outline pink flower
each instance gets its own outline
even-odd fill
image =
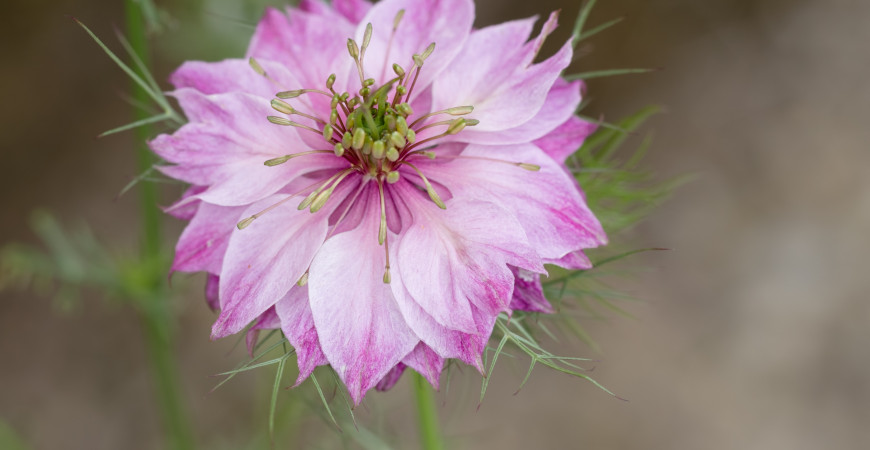
[[[546,263],[579,270],[591,266],[581,250],[606,244],[606,236],[563,163],[595,127],[572,116],[580,100],[580,82],[568,83],[559,77],[573,57],[570,43],[540,63],[533,63],[546,36],[556,27],[556,14],[551,15],[540,35],[529,41],[535,18],[473,30],[474,6],[470,0],[385,0],[374,5],[362,0],[335,0],[331,5],[310,0],[285,13],[269,9],[256,29],[245,60],[185,63],[172,76],[174,94],[190,121],[172,135],[161,135],[151,142],[152,149],[170,163],[159,170],[194,186],[169,211],[190,222],[178,242],[173,270],[209,272],[207,296],[212,307],[221,311],[211,333],[215,339],[239,332],[252,322],[251,341],[259,329],[280,328],[297,352],[301,383],[317,365],[331,364],[357,404],[371,387],[389,388],[407,366],[419,372],[436,386],[446,358],[456,358],[477,368],[498,314],[521,310],[553,312],[540,287]]]

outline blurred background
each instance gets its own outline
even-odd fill
[[[640,255],[628,265],[645,269],[619,284],[642,301],[619,304],[636,317],[582,321],[601,351],[570,340],[554,345],[562,353],[595,358],[595,378],[629,401],[619,401],[587,383],[541,368],[516,396],[527,362],[500,361],[482,407],[476,408],[480,379],[470,369],[454,375],[449,392],[439,395],[442,422],[452,449],[574,448],[609,449],[870,449],[870,311],[867,255],[870,251],[870,151],[870,58],[870,2],[854,0],[602,0],[592,13],[589,27],[625,15],[625,22],[587,41],[573,71],[628,67],[663,67],[655,73],[590,80],[586,114],[616,120],[649,104],[663,105],[667,112],[653,118],[628,144],[637,146],[647,133],[655,135],[646,163],[661,179],[691,172],[697,176],[630,234],[618,237],[640,247],[666,247],[674,250]],[[66,15],[78,17],[117,50],[113,27],[123,27],[123,2],[72,0],[5,2],[0,43],[4,58],[0,75],[0,152],[0,243],[39,243],[29,223],[34,209],[47,209],[66,225],[85,221],[111,252],[134,254],[139,240],[136,189],[116,200],[117,193],[137,174],[132,133],[94,139],[98,133],[130,121],[127,78]],[[160,449],[163,441],[139,323],[132,309],[87,291],[71,304],[16,289],[0,291],[0,434],[17,436],[26,449]],[[203,276],[176,276],[177,349],[184,394],[202,448],[269,448],[265,420],[273,370],[241,376],[209,395],[218,374],[246,358],[232,340],[208,341],[213,313],[203,304]],[[166,76],[185,59],[214,60],[242,55],[264,1],[193,0],[159,3],[168,26],[153,38],[154,74],[166,89]],[[397,449],[417,446],[410,385],[406,376],[390,393],[372,393],[356,413],[360,422],[387,434]],[[549,51],[568,38],[580,1],[477,1],[477,27],[562,9],[562,27],[551,37]],[[279,401],[297,427],[275,442],[275,448],[334,448],[340,441],[321,419],[300,419],[312,407],[293,399],[295,391],[282,391]],[[167,246],[183,224],[167,217]],[[163,205],[179,194],[180,186],[164,186]]]

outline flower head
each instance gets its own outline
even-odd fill
[[[389,388],[407,366],[419,371],[435,386],[446,358],[457,358],[482,370],[481,357],[498,314],[518,310],[553,312],[540,287],[546,263],[574,269],[590,267],[581,250],[604,244],[607,238],[563,163],[595,127],[572,116],[580,100],[580,83],[560,79],[573,54],[569,43],[543,62],[534,63],[545,38],[556,27],[556,13],[550,16],[540,35],[529,41],[534,18],[473,30],[474,5],[470,0],[385,0],[374,5],[362,0],[335,0],[332,5],[310,0],[289,11],[268,10],[258,26],[245,59],[186,63],[172,75],[176,97],[190,121],[173,134],[157,136],[150,146],[170,164],[159,170],[193,186],[169,212],[190,221],[177,245],[173,271],[208,271],[207,299],[220,313],[211,333],[214,339],[237,333],[250,324],[249,339],[260,329],[280,328],[297,351],[301,383],[317,365],[331,364],[357,404],[371,387]]]

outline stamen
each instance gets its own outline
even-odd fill
[[[291,107],[288,103],[278,99],[272,99],[271,104],[272,108],[277,111],[289,115],[295,114],[295,109]]]
[[[414,121],[409,127],[413,128],[422,121],[430,117],[442,114],[447,114],[455,116],[460,115],[464,115],[473,112],[474,107],[469,105],[470,106],[461,106],[449,108],[443,110],[432,112],[422,116]]]
[[[299,196],[304,192],[322,182],[318,181],[314,183],[305,187],[288,197],[245,219],[244,219],[237,224],[237,227],[240,231],[250,225],[253,221],[276,208],[281,205],[294,198]]]
[[[333,153],[333,150],[312,150],[314,151],[309,151],[291,154],[286,155],[276,158],[265,161],[264,165],[272,167],[282,164],[293,158],[306,155],[328,153]]]
[[[259,63],[253,57],[249,57],[249,64],[252,69],[258,74],[261,76],[268,77],[268,76],[265,71]]]
[[[512,165],[529,171],[540,171],[541,167],[538,165],[528,163],[518,162],[494,158],[462,155],[458,155],[456,156],[442,156],[438,159],[470,159],[488,161]],[[435,152],[422,151],[418,150],[410,153],[409,156],[416,154],[429,157],[431,160],[435,158]]]
[[[427,193],[432,201],[442,209],[446,209],[445,205],[436,192],[428,180],[417,167],[411,164],[406,161],[402,161],[401,165],[402,164],[406,165],[413,169],[420,176],[424,183]]]
[[[321,209],[326,203],[335,189],[354,169],[352,168],[341,172],[339,176],[332,184],[328,189],[323,191],[315,197],[311,204],[310,211],[311,213],[315,213]]]
[[[364,57],[368,46],[371,40],[372,34],[372,23],[367,23],[363,39],[359,60],[359,66],[360,70],[364,75]]]
[[[397,31],[399,25],[404,15],[405,11],[404,9],[400,9],[394,18],[393,25],[390,36],[387,46],[384,59],[384,64],[382,68],[381,75],[382,80],[386,75],[386,69],[389,59],[394,38]],[[394,67],[395,70],[395,64]]]
[[[379,193],[379,197],[381,213],[380,223],[379,228],[378,239],[379,245],[383,245],[385,241],[386,237],[387,224],[385,203],[384,194],[383,183],[379,178],[377,181]]]
[[[300,287],[302,287],[306,285],[308,281],[309,273],[307,270],[300,278],[297,282],[296,284]]]
[[[287,119],[275,116],[267,116],[267,119],[272,123],[277,125],[286,126],[292,126],[308,130],[320,135],[322,134],[322,132],[308,126],[291,121]]]
[[[294,98],[298,97],[303,94],[310,93],[316,93],[328,96],[329,98],[333,97],[333,94],[322,90],[316,89],[299,89],[295,90],[282,91],[275,94],[277,98],[285,99]]]

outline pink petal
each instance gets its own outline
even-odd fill
[[[378,383],[375,387],[377,391],[386,391],[392,389],[399,380],[407,367],[411,367],[416,371],[421,374],[438,390],[440,376],[444,363],[444,359],[433,350],[425,344],[421,342],[399,363],[388,372]]]
[[[560,74],[571,63],[572,49],[569,41],[555,55],[540,63],[529,66],[526,60],[529,50],[517,44],[527,38],[531,23],[527,20],[511,22],[481,29],[472,33],[462,51],[451,63],[450,67],[434,82],[433,109],[438,110],[461,105],[472,105],[476,108],[469,117],[480,120],[474,131],[478,133],[500,131],[517,127],[535,117],[544,105],[548,93]]]
[[[468,333],[475,332],[475,324],[470,307],[472,303],[488,314],[494,315],[507,310],[514,282],[508,263],[543,272],[543,267],[533,248],[529,246],[522,226],[510,213],[491,203],[466,200],[466,197],[448,202],[446,211],[439,209],[415,190],[408,189],[404,194],[415,215],[413,224],[407,229],[398,245],[396,266],[410,295],[432,318],[445,327]]]
[[[183,89],[174,93],[191,121],[172,135],[161,135],[150,142],[151,148],[164,159],[177,165],[158,167],[163,173],[193,184],[209,187],[194,197],[217,205],[234,206],[249,204],[273,194],[301,175],[317,170],[345,165],[343,160],[328,154],[307,155],[285,164],[269,168],[263,164],[266,160],[292,153],[310,150],[300,139],[294,128],[278,126],[267,121],[265,116],[274,114],[267,101],[249,94],[235,93],[206,96],[192,89]]]
[[[323,89],[327,78],[332,72],[337,74],[335,90],[344,91],[352,73],[352,60],[347,53],[346,40],[353,35],[355,26],[338,14],[325,15],[319,12],[309,12],[291,9],[288,15],[278,10],[269,8],[259,23],[250,43],[246,56],[281,63],[292,70],[294,77],[301,85],[288,87],[285,89],[314,88]],[[324,103],[328,109],[329,99],[324,98],[316,112],[323,112]]]
[[[460,133],[451,137],[452,141],[494,145],[525,143],[540,138],[544,139],[552,133],[559,131],[558,127],[571,119],[581,101],[580,90],[582,83],[578,81],[570,83],[559,78],[553,85],[549,92],[543,105],[535,116],[519,126],[496,132],[480,131],[475,127],[468,127]],[[580,145],[576,145],[572,151],[577,150]],[[570,146],[574,142],[568,142]]]
[[[254,325],[250,328],[246,334],[246,346],[249,354],[252,358],[254,356],[254,352],[259,336],[261,330],[275,329],[280,328],[281,324],[274,307],[268,309],[255,321]]]
[[[323,209],[313,214],[306,210],[299,210],[295,207],[301,202],[301,198],[287,202],[260,217],[243,230],[234,230],[230,238],[221,274],[221,297],[223,309],[212,329],[212,337],[216,339],[238,332],[250,322],[283,297],[307,270],[312,259],[326,236],[328,218],[336,202],[327,203]],[[248,217],[287,198],[287,195],[275,195],[249,207],[242,216]],[[341,184],[332,195],[341,196],[348,191],[347,185]]]
[[[190,199],[203,191],[207,188],[203,186],[190,186],[182,195],[180,199],[168,207],[163,208],[164,212],[169,214],[178,219],[188,221],[192,219],[198,209],[200,201],[197,199]]]
[[[328,363],[322,351],[309,304],[308,291],[307,286],[293,286],[286,296],[274,306],[281,321],[281,328],[290,343],[296,351],[299,374],[295,385],[297,386],[307,379],[316,367]]]
[[[371,22],[373,26],[372,40],[364,59],[367,75],[375,79],[378,84],[382,83],[395,76],[391,68],[392,64],[396,63],[403,67],[406,73],[410,73],[413,66],[412,56],[423,52],[432,42],[436,43],[435,50],[425,62],[413,91],[420,92],[430,85],[453,58],[457,55],[470,32],[474,19],[474,3],[469,0],[385,0],[376,3],[358,25],[355,35],[357,43],[361,43],[366,24]],[[391,45],[389,43],[395,16],[403,8],[405,12]]]
[[[567,158],[581,147],[586,138],[590,135],[597,129],[598,125],[572,116],[554,130],[534,142],[534,143],[557,162],[563,165]]]
[[[400,362],[394,367],[388,371],[386,375],[376,384],[375,389],[379,391],[386,391],[392,389],[399,380],[407,367],[405,364]]]
[[[175,249],[175,256],[171,269],[173,271],[192,272],[205,271],[215,274],[220,273],[224,255],[226,251],[230,236],[245,209],[244,207],[224,207],[201,202],[197,211],[181,235]]]
[[[359,404],[367,390],[372,388],[406,355],[412,350],[419,340],[408,327],[399,311],[391,292],[391,285],[382,282],[385,259],[384,250],[377,242],[379,215],[377,210],[372,209],[357,229],[334,236],[326,241],[312,261],[308,283],[311,309],[324,354],[347,387],[355,404]],[[367,195],[376,195],[376,188],[370,191]],[[388,233],[388,239],[395,239],[395,235]]]
[[[475,333],[465,333],[447,328],[435,321],[410,295],[404,285],[401,276],[400,271],[396,271],[391,284],[393,292],[399,308],[405,320],[419,338],[442,358],[455,358],[475,367],[482,375],[483,367],[481,355],[487,344],[495,321],[495,316],[485,314],[474,305],[471,306],[476,328]]]
[[[403,363],[412,368],[425,377],[436,390],[439,388],[439,380],[444,364],[445,360],[427,345],[421,342],[415,348],[412,352],[403,359]]]
[[[177,89],[192,88],[204,94],[216,94],[234,92],[244,92],[268,99],[272,97],[278,91],[294,88],[299,83],[282,64],[263,59],[256,60],[266,72],[271,79],[277,81],[278,85],[254,71],[247,59],[230,59],[218,62],[186,61],[170,77],[170,81]],[[281,86],[289,86],[282,90]]]
[[[216,311],[220,309],[219,298],[219,276],[209,273],[207,276],[205,287],[205,297],[208,305],[212,311]]]
[[[515,285],[510,306],[511,310],[520,310],[545,313],[554,313],[553,308],[544,296],[539,274],[515,267],[510,267],[515,276]]]
[[[472,197],[485,198],[514,214],[527,234],[528,241],[541,257],[549,260],[558,259],[573,251],[596,247],[607,242],[606,236],[599,222],[588,208],[574,181],[563,168],[536,146],[530,144],[494,147],[472,145],[466,147],[461,156],[502,159],[509,162],[520,162],[540,166],[540,171],[529,171],[510,164],[474,159],[459,159],[447,164],[420,160],[418,167],[431,178],[442,182],[458,197]]]

